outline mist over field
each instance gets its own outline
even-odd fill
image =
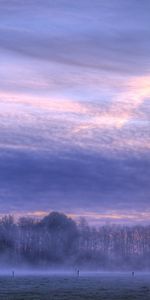
[[[0,267],[2,272],[13,269],[26,272],[37,271],[45,272],[49,271],[56,272],[61,272],[65,271],[74,272],[78,269],[85,271],[128,271],[133,270],[146,271],[150,270],[150,226],[145,226],[105,225],[97,227],[89,226],[85,219],[82,218],[78,223],[61,213],[53,212],[39,220],[22,216],[16,223],[12,216],[6,216],[1,218],[0,223]]]

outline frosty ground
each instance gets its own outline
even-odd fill
[[[135,277],[132,277],[131,272],[121,273],[81,273],[78,279],[76,274],[72,273],[50,274],[15,274],[14,279],[10,274],[0,275],[0,300],[23,300],[27,299],[38,300],[84,300],[82,299],[91,300],[118,300],[128,300],[135,300],[133,299],[142,300],[150,300],[150,273],[135,273]]]

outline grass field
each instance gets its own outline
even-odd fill
[[[78,279],[75,275],[65,273],[67,274],[55,275],[25,275],[17,276],[17,273],[14,278],[8,275],[0,276],[0,300],[6,299],[11,300],[26,300],[24,299],[41,300],[76,300],[74,299],[83,300],[83,299],[90,300],[112,300],[123,300],[127,299],[134,300],[134,299],[141,300],[150,300],[150,274],[135,274],[135,278],[134,276],[133,279],[130,273],[111,273],[87,274],[83,273]]]

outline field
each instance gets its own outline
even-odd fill
[[[135,300],[133,299],[142,300],[150,300],[150,274],[146,274],[138,273],[132,278],[131,273],[103,273],[95,274],[81,273],[78,279],[75,274],[67,274],[63,274],[29,275],[17,275],[16,273],[14,279],[11,275],[0,275],[0,300],[23,300],[27,299],[38,300],[76,300],[74,299],[83,300],[83,299],[90,300],[126,300]]]

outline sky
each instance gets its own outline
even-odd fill
[[[83,216],[92,224],[111,223],[148,223],[150,218],[150,38],[150,0],[76,0],[0,0],[0,214],[13,214],[17,216],[23,215],[41,217],[54,210],[65,213],[77,220]]]

